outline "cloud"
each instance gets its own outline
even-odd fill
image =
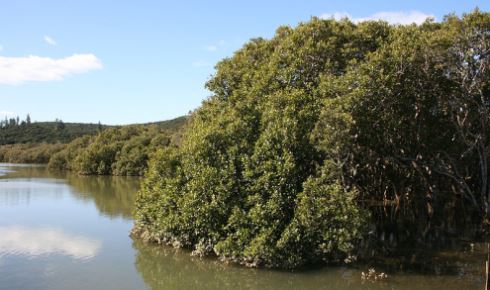
[[[32,81],[47,81],[60,80],[69,75],[85,73],[94,70],[103,68],[101,61],[94,54],[75,54],[71,56],[59,59],[55,59],[30,55],[26,57],[8,57],[0,56],[0,84],[11,85],[17,85]]]
[[[427,18],[435,18],[434,14],[428,14],[418,11],[390,11],[384,12],[379,12],[369,16],[357,18],[353,17],[347,12],[339,12],[322,14],[319,18],[326,19],[334,19],[339,20],[343,18],[348,18],[355,23],[365,21],[378,20],[382,20],[392,24],[403,24],[403,25],[415,23],[416,24],[420,24],[424,22]]]
[[[1,44],[0,46],[0,51],[4,50],[3,49],[3,46]]]
[[[101,246],[101,241],[92,240],[82,236],[77,236],[69,235],[59,230],[47,228],[43,229],[30,228],[14,226],[8,227],[0,227],[0,257],[6,254],[11,254],[22,255],[31,257],[36,256],[54,254],[60,254],[69,256],[75,259],[86,259],[94,257],[98,252]]]
[[[44,37],[44,41],[48,44],[54,46],[58,45],[57,44],[57,43],[52,37],[45,35]]]

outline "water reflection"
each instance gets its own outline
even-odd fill
[[[134,267],[134,254],[128,234],[132,224],[130,213],[134,195],[138,188],[139,180],[134,179],[103,177],[80,177],[70,173],[50,172],[44,167],[30,167],[4,164],[0,166],[7,174],[0,177],[0,290],[25,289],[48,289],[52,290],[77,289],[93,289],[116,290],[146,289],[145,285]]]
[[[98,210],[103,214],[112,218],[120,217],[130,220],[132,217],[132,211],[136,193],[139,187],[140,181],[138,178],[130,177],[118,177],[108,176],[90,177],[79,176],[71,174],[66,176],[69,185],[71,185],[74,189],[73,193],[75,197],[84,200],[89,200],[94,202]]]
[[[51,193],[55,198],[60,198],[62,193],[68,193],[77,199],[88,202],[93,201],[95,205],[101,214],[113,218],[123,218],[129,221],[132,217],[132,211],[136,192],[139,189],[140,179],[133,177],[101,176],[81,176],[67,172],[55,172],[48,171],[44,166],[30,166],[14,164],[4,164],[0,163],[0,187],[2,195],[0,195],[0,204],[16,205],[21,204],[28,204],[34,192],[40,192],[45,197]],[[4,176],[1,175],[4,171]]]
[[[62,179],[64,175],[62,172],[57,173],[53,172],[48,173],[44,165],[32,164],[18,164],[0,163],[0,172],[5,173],[0,175],[0,179],[2,176],[6,176],[9,178],[19,178],[23,177],[23,178],[27,177],[32,178],[51,178]]]
[[[137,251],[135,266],[151,290],[173,289],[263,289],[267,290],[290,289],[356,289],[361,286],[360,271],[353,268],[341,267],[333,267],[307,271],[292,272],[286,271],[278,271],[263,269],[250,269],[231,265],[227,265],[212,258],[201,259],[196,257],[191,257],[188,252],[175,250],[171,248],[148,244],[135,240],[133,246]],[[372,287],[361,287],[365,289],[385,289],[379,284]]]
[[[108,177],[83,177],[68,173],[50,172],[42,167],[23,167],[0,164],[0,171],[7,175],[0,176],[0,290],[21,289],[150,289],[154,290],[171,289],[311,289],[370,289],[374,290],[437,289],[453,290],[466,289],[482,289],[484,284],[483,277],[485,247],[478,244],[468,248],[469,241],[464,247],[426,253],[409,251],[400,258],[377,260],[373,265],[357,265],[353,267],[329,267],[298,272],[289,272],[249,269],[226,265],[212,258],[204,259],[192,257],[186,251],[177,251],[171,248],[146,244],[127,237],[132,225],[131,212],[140,180],[136,178]],[[361,282],[361,272],[372,266],[389,273],[390,277],[385,283]],[[88,262],[78,263],[81,259]]]
[[[441,289],[450,290],[473,289],[482,289],[484,284],[482,272],[482,264],[476,260],[481,260],[483,247],[477,244],[473,253],[467,253],[443,252],[435,256],[435,261],[426,261],[425,270],[431,268],[444,270],[444,266],[449,266],[453,269],[457,268],[457,275],[442,272],[429,275],[419,272],[414,268],[390,272],[388,280],[376,283],[361,280],[361,272],[368,269],[370,265],[357,265],[349,267],[330,267],[294,272],[250,269],[224,264],[214,259],[202,259],[190,256],[187,252],[165,247],[152,245],[135,240],[132,245],[137,252],[135,264],[136,268],[150,289],[154,290],[173,289],[262,289],[268,290],[301,289],[328,289],[345,290],[349,289],[378,290]],[[385,271],[387,268],[377,268]]]
[[[0,176],[3,176],[11,172],[13,171],[7,169],[1,168],[0,169]]]
[[[75,259],[82,260],[89,259],[95,256],[101,247],[101,242],[81,236],[69,235],[58,229],[44,228],[45,229],[34,228],[30,228],[19,226],[11,226],[7,227],[0,227],[0,257],[6,255],[20,255],[28,257],[34,257],[43,255],[58,254],[69,256]]]
[[[24,204],[29,204],[32,198],[40,197],[47,198],[47,197],[57,199],[61,198],[64,192],[69,191],[69,187],[60,180],[52,179],[40,179],[36,178],[28,179],[0,179],[0,205],[11,205],[9,206]]]

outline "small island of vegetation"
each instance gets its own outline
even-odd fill
[[[476,10],[461,17],[449,15],[440,23],[429,20],[420,25],[393,25],[380,21],[353,23],[347,19],[339,21],[314,18],[295,27],[279,27],[272,39],[253,38],[231,57],[216,64],[216,73],[205,85],[213,94],[191,115],[180,146],[161,148],[151,159],[143,187],[137,198],[133,235],[148,241],[189,249],[198,255],[216,255],[219,259],[245,265],[292,269],[308,265],[352,260],[356,257],[392,253],[402,245],[426,245],[443,240],[443,236],[481,233],[490,216],[488,171],[490,108],[490,14]]]

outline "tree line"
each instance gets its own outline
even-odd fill
[[[147,162],[151,154],[159,148],[171,146],[177,146],[179,139],[178,131],[174,132],[170,132],[162,129],[155,125],[145,126],[137,125],[135,126],[125,126],[118,128],[113,128],[107,129],[95,136],[86,136],[76,139],[70,143],[63,149],[53,154],[49,160],[48,168],[56,170],[67,170],[75,172],[82,175],[109,175],[142,176],[145,172],[147,168]]]
[[[43,143],[67,143],[79,137],[86,135],[94,135],[106,128],[111,127],[99,124],[65,123],[60,118],[52,122],[31,122],[31,117],[29,113],[23,121],[19,117],[11,118],[6,117],[4,121],[0,121],[0,145],[10,144]]]
[[[186,122],[186,117],[180,117],[172,120],[150,124],[110,127],[94,124],[78,124],[83,128],[96,126],[98,133],[94,134],[85,134],[67,143],[59,142],[56,135],[48,140],[52,142],[18,143],[0,146],[0,162],[25,163],[46,163],[50,170],[67,170],[84,175],[123,175],[142,176],[146,170],[149,157],[158,148],[178,145],[180,141],[180,129]],[[68,125],[63,129],[68,130]],[[15,134],[20,134],[18,129]]]
[[[476,10],[461,17],[449,15],[441,22],[427,21],[420,25],[393,25],[380,21],[353,23],[346,18],[340,21],[314,18],[295,27],[279,27],[271,39],[253,38],[231,57],[218,62],[215,75],[205,85],[213,93],[191,116],[180,146],[161,148],[150,160],[149,169],[137,198],[133,235],[149,241],[191,249],[197,255],[215,254],[219,259],[251,266],[295,268],[311,264],[350,260],[364,253],[388,253],[403,245],[426,244],[442,239],[445,234],[456,235],[467,233],[469,228],[482,228],[489,222],[490,210],[489,156],[490,136],[490,14]]]
[[[6,115],[4,120],[0,120],[0,128],[14,127],[17,126],[23,126],[31,124],[31,118],[29,114],[28,113],[25,119],[26,120],[20,120],[19,116],[18,116],[14,118],[8,118]]]

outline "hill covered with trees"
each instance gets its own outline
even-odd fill
[[[67,170],[86,175],[142,175],[147,167],[147,161],[150,155],[159,148],[179,145],[181,128],[186,124],[186,116],[170,120],[148,124],[120,126],[111,126],[93,125],[98,128],[93,132],[87,129],[93,124],[70,124],[70,130],[65,127],[58,130],[67,130],[66,134],[48,136],[29,134],[33,132],[31,126],[40,124],[40,128],[44,128],[48,132],[56,133],[58,129],[51,130],[52,123],[35,123],[31,124],[23,123],[3,129],[10,131],[18,143],[0,146],[0,162],[25,163],[48,163],[48,167],[53,170]],[[62,136],[66,137],[74,133],[82,135],[68,143],[61,143],[58,137]],[[38,140],[45,140],[40,143],[22,142],[22,140]],[[91,133],[82,134],[83,130]],[[81,130],[74,130],[78,126]]]
[[[0,145],[26,143],[67,143],[76,138],[86,135],[94,135],[110,126],[98,124],[72,123],[65,123],[61,120],[57,120],[53,122],[31,122],[31,117],[28,115],[25,120],[20,120],[19,117],[7,119],[0,121]]]
[[[439,23],[428,21],[421,25],[395,25],[372,21],[355,24],[346,19],[340,21],[315,18],[294,28],[280,26],[272,39],[252,39],[233,55],[217,64],[215,76],[205,85],[213,93],[191,117],[180,146],[161,149],[150,161],[150,168],[137,198],[134,235],[148,241],[187,248],[199,255],[213,254],[224,260],[251,266],[295,268],[310,264],[349,260],[367,248],[369,253],[389,253],[396,247],[442,241],[445,234],[460,235],[485,224],[490,214],[489,157],[490,133],[490,15],[476,10],[460,18],[451,14]]]

